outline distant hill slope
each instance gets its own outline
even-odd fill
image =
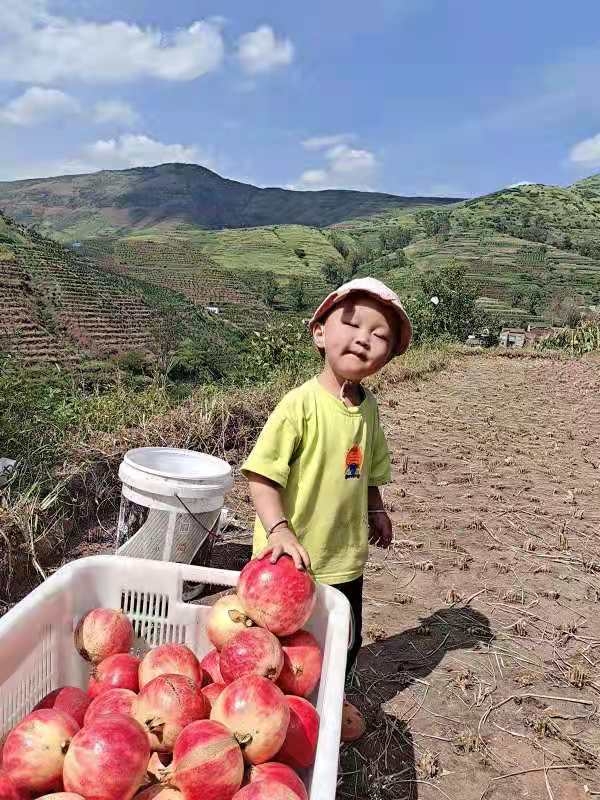
[[[56,243],[14,222],[0,212],[0,352],[15,354],[29,364],[59,363],[69,366],[91,359],[101,359],[132,351],[156,353],[164,336],[162,320],[171,320],[175,312],[183,321],[175,335],[193,335],[205,342],[210,353],[210,367],[215,375],[222,371],[218,363],[223,362],[223,372],[239,354],[239,332],[196,306],[179,293],[106,272],[95,267],[86,259]]]
[[[22,224],[34,225],[64,241],[90,238],[101,235],[124,235],[137,229],[160,225],[172,228],[179,225],[208,229],[248,227],[281,224],[298,224],[323,227],[349,219],[417,205],[445,205],[456,200],[452,198],[434,198],[402,197],[388,194],[343,190],[295,191],[278,188],[261,188],[224,178],[199,165],[173,163],[152,167],[6,182],[0,182],[0,207]]]

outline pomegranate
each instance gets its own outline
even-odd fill
[[[278,678],[283,666],[283,652],[278,638],[267,630],[257,627],[253,627],[235,634],[223,647],[220,654],[220,670],[226,683],[251,674],[260,675],[273,681]]]
[[[288,636],[302,628],[312,613],[316,600],[316,587],[314,581],[306,571],[297,569],[291,557],[284,555],[273,565],[268,559],[252,559],[241,571],[236,591],[246,613],[258,625],[269,630],[277,636]]]
[[[148,783],[153,784],[160,782],[164,784],[170,775],[171,769],[172,753],[167,753],[153,752],[148,763],[146,770]]]
[[[362,737],[366,729],[366,724],[364,718],[360,712],[355,706],[345,700],[343,704],[342,715],[341,742],[352,742]]]
[[[319,717],[318,713],[312,704],[304,698],[292,696],[286,696],[290,711],[290,720],[284,742],[275,759],[296,769],[308,768],[314,763],[316,752],[319,728]]]
[[[261,781],[251,783],[245,786],[233,796],[232,800],[297,800],[298,795],[286,785],[277,781],[270,779],[266,779]]]
[[[82,617],[77,626],[74,634],[75,646],[83,658],[93,663],[98,663],[110,656],[119,653],[127,653],[131,648],[134,637],[133,627],[128,617],[121,611],[103,608],[97,608],[90,611]]]
[[[203,674],[197,658],[186,645],[174,643],[161,645],[149,651],[143,658],[139,668],[139,683],[140,689],[152,680],[160,675],[167,674],[176,674],[186,676],[196,683],[202,684]]]
[[[303,782],[293,769],[284,764],[273,762],[268,762],[263,764],[252,766],[249,772],[249,779],[250,783],[262,781],[267,779],[272,780],[285,785],[295,793],[300,800],[308,800],[308,794]]]
[[[209,720],[202,720],[191,723],[183,730],[175,743],[170,783],[181,791],[186,800],[230,800],[242,783],[244,771],[243,757],[239,746],[226,727],[217,722]]]
[[[75,793],[67,792],[57,792],[38,798],[38,800],[86,800],[80,795]]]
[[[138,692],[138,672],[141,661],[134,655],[120,653],[108,657],[94,667],[90,676],[88,687],[88,693],[93,699],[107,691],[118,688],[128,689],[134,692]]]
[[[183,795],[179,790],[167,786],[155,785],[147,788],[136,795],[136,800],[185,800]]]
[[[12,729],[5,740],[2,757],[2,767],[16,786],[29,792],[40,793],[62,790],[62,780],[63,762],[71,740],[79,730],[79,726],[71,716],[56,709],[39,709],[30,713]]]
[[[276,684],[287,694],[305,697],[310,696],[319,682],[322,668],[322,655],[320,647],[313,635],[307,631],[302,630],[281,639],[284,660],[283,667]]]
[[[191,722],[208,717],[210,707],[209,703],[202,693],[200,686],[190,679],[182,675],[169,674],[158,676],[145,685],[136,699],[133,708],[133,716],[147,731],[151,749],[157,751],[171,751],[179,734]]]
[[[237,594],[220,597],[212,607],[207,617],[206,630],[209,639],[217,650],[221,650],[224,645],[237,633],[253,625],[253,622],[244,612]]]
[[[143,782],[150,755],[150,750],[146,733],[136,720],[121,713],[96,717],[89,726],[84,727],[74,737],[64,762],[63,779],[65,790],[78,793],[91,800],[130,800]]]
[[[248,675],[229,684],[218,697],[211,710],[211,719],[221,722],[231,731],[242,748],[245,760],[249,763],[256,764],[269,761],[281,747],[284,742],[290,716],[290,709],[281,690],[267,679],[256,675]]]
[[[205,679],[205,684],[207,681],[207,674],[213,683],[224,683],[224,680],[220,670],[220,654],[216,649],[212,649],[204,656],[200,663]]]
[[[220,694],[226,686],[224,683],[211,683],[201,689],[202,693],[208,702],[210,710],[211,709],[215,701]]]
[[[43,708],[54,708],[68,714],[77,722],[78,726],[82,726],[86,711],[92,700],[87,693],[78,687],[66,686],[54,690],[48,694],[34,707],[33,711]]]
[[[116,688],[118,689],[110,689],[97,696],[90,704],[85,714],[84,721],[84,725],[89,725],[96,717],[108,714],[118,713],[132,716],[132,705],[137,696],[136,693],[129,689]]]
[[[24,790],[19,788],[10,777],[3,769],[0,769],[0,800],[28,800],[28,793]]]

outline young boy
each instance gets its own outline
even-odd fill
[[[315,343],[323,358],[323,367],[319,375],[286,394],[270,416],[242,469],[249,481],[252,499],[257,513],[254,536],[254,555],[259,558],[269,557],[274,564],[283,553],[290,555],[299,569],[310,568],[316,580],[336,587],[349,599],[354,619],[354,640],[348,655],[347,671],[351,670],[361,645],[363,571],[367,559],[369,542],[388,548],[392,540],[392,524],[384,509],[379,487],[391,480],[389,454],[380,422],[376,399],[360,382],[378,371],[392,358],[408,349],[412,333],[411,324],[397,295],[377,279],[363,278],[350,281],[327,296],[308,323]]]

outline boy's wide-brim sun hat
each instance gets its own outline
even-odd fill
[[[354,279],[342,285],[327,296],[315,311],[309,322],[309,328],[312,332],[314,325],[320,321],[331,309],[349,295],[353,293],[363,293],[371,296],[389,307],[395,314],[398,324],[397,328],[396,345],[391,357],[400,355],[408,349],[412,336],[412,324],[397,294],[379,280],[370,277]]]

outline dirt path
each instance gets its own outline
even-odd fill
[[[367,572],[364,644],[352,698],[367,714],[370,732],[359,744],[344,748],[338,798],[367,798],[371,800],[517,798],[560,800],[587,797],[584,787],[600,793],[600,719],[596,713],[600,690],[600,363],[473,357],[419,385],[399,384],[380,393],[380,402],[397,475],[385,498],[395,524],[395,545],[387,555],[374,551]]]

